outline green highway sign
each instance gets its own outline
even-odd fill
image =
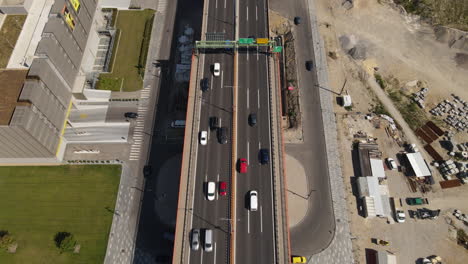
[[[273,48],[273,52],[282,52],[282,48],[284,47],[281,46],[276,46]]]
[[[254,43],[254,39],[250,38],[240,38],[238,41],[239,44],[252,44]]]

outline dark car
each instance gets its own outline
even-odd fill
[[[309,61],[306,61],[305,66],[307,70],[307,71],[311,71],[313,67],[313,62],[311,60],[307,60]]]
[[[203,78],[201,81],[201,87],[202,91],[208,91],[210,88],[210,80],[207,78]]]
[[[127,118],[137,118],[138,116],[138,114],[134,112],[127,112],[123,115]]]
[[[260,152],[260,160],[261,164],[268,164],[269,160],[269,150],[267,149],[261,149]]]
[[[224,144],[226,144],[228,141],[228,132],[226,127],[222,127],[218,129],[217,134],[219,143]]]
[[[295,17],[294,18],[294,23],[295,25],[299,25],[301,22],[301,17],[297,16]]]
[[[250,126],[255,126],[257,123],[257,117],[256,113],[251,113],[248,118],[248,122]]]
[[[219,127],[219,119],[215,116],[213,116],[209,118],[209,125],[211,130],[213,130]]]

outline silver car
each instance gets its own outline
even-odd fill
[[[200,230],[198,229],[193,229],[192,231],[191,242],[191,246],[192,250],[197,251],[199,249],[200,239]]]

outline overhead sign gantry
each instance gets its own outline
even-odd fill
[[[207,40],[201,41],[195,41],[195,47],[197,51],[201,49],[234,49],[245,48],[266,47],[270,47],[272,52],[282,52],[282,46],[277,46],[277,41],[266,38],[241,38],[238,40],[224,40],[224,33],[206,33]]]

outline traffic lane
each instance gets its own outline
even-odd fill
[[[326,149],[325,140],[319,93],[321,88],[318,87],[315,72],[310,72],[305,69],[305,61],[312,60],[313,56],[312,41],[319,41],[311,39],[311,35],[310,20],[306,11],[304,1],[297,1],[294,6],[295,13],[301,16],[304,22],[295,28],[297,42],[309,48],[298,48],[296,52],[298,78],[301,91],[300,103],[302,110],[302,121],[304,143],[298,145],[286,144],[286,151],[301,162],[304,167],[305,171],[309,172],[307,176],[308,189],[311,194],[308,200],[308,205],[307,212],[301,223],[290,229],[290,240],[292,253],[302,255],[310,255],[315,254],[326,248],[333,239],[335,230],[335,223],[328,172],[326,153]],[[311,241],[310,237],[316,238]]]
[[[225,39],[234,39],[235,20],[234,11],[234,1],[216,0],[210,0],[209,7],[210,5],[210,9],[208,13],[208,21],[210,26],[207,28],[207,32],[226,32]]]
[[[207,146],[203,146],[199,145],[199,153],[197,173],[199,177],[202,176],[203,180],[197,180],[196,185],[195,196],[194,216],[193,227],[208,228],[214,229],[214,238],[218,245],[214,254],[220,260],[227,258],[227,251],[226,247],[228,238],[226,232],[228,232],[228,227],[226,222],[219,222],[218,220],[221,216],[226,217],[229,206],[228,200],[220,201],[215,201],[215,205],[213,205],[214,201],[206,201],[206,183],[209,181],[219,182],[222,175],[226,174],[226,165],[221,165],[225,160],[230,158],[230,151],[217,142],[216,133],[212,134],[210,133]],[[202,103],[202,107],[200,117],[200,127],[205,127],[209,132],[208,123],[210,114],[219,110]],[[222,90],[213,88],[213,86],[221,86],[221,81],[216,77],[211,83],[211,89],[203,94],[205,101],[208,94],[210,98],[216,98],[216,94],[220,94]],[[206,56],[205,72],[209,72],[209,66],[213,60],[212,56]],[[192,252],[194,256],[200,254],[200,261],[202,261],[203,253]],[[191,259],[198,259],[195,256]],[[226,121],[230,117],[225,117]],[[217,97],[222,99],[222,96]],[[219,194],[216,198],[219,199]],[[221,244],[222,248],[219,247]]]

